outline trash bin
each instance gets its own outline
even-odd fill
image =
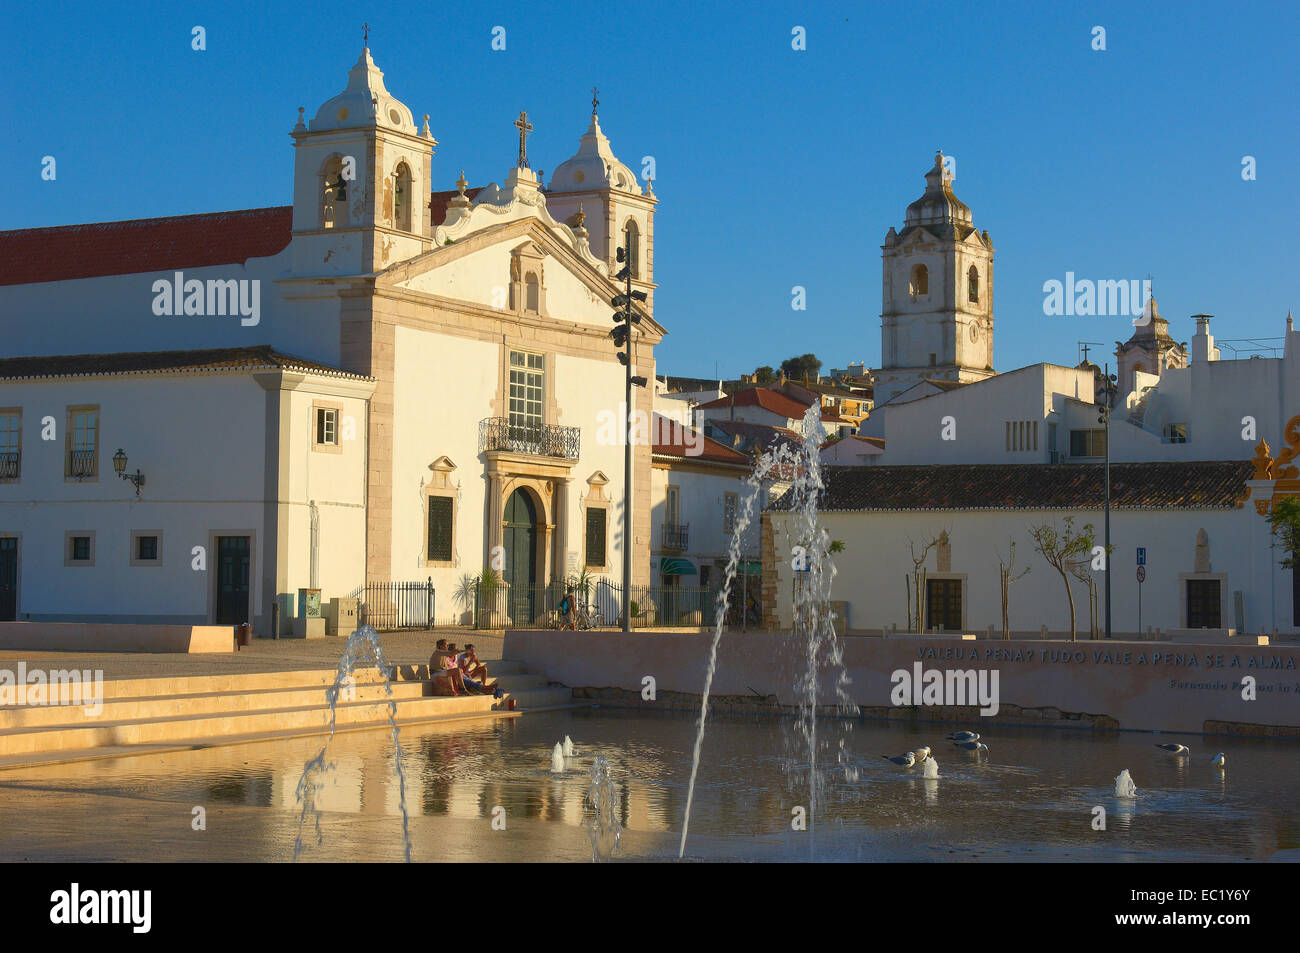
[[[251,641],[251,624],[246,622],[237,627],[237,646],[242,649],[242,647],[250,645]]]

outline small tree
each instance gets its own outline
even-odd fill
[[[1300,498],[1287,498],[1275,502],[1268,517],[1273,533],[1281,539],[1279,544],[1283,551],[1283,558],[1279,561],[1282,568],[1296,570],[1300,559]]]
[[[1002,635],[1004,640],[1009,638],[1009,594],[1011,585],[1020,579],[1031,571],[1030,567],[1025,567],[1018,575],[1013,575],[1015,556],[1015,542],[1012,538],[1009,543],[1009,555],[1005,561],[1000,553],[996,553],[998,557],[1000,568],[1001,605],[1002,613]]]
[[[913,569],[909,577],[905,577],[908,594],[908,621],[909,631],[923,632],[925,623],[925,595],[926,571],[924,567],[929,551],[939,544],[940,538],[936,536],[919,544],[921,548],[917,551],[918,542],[909,539],[909,549],[913,565]]]
[[[1090,555],[1095,543],[1095,531],[1092,523],[1086,524],[1077,533],[1074,529],[1074,516],[1064,518],[1064,527],[1058,530],[1054,523],[1045,523],[1031,527],[1029,531],[1035,548],[1060,576],[1066,591],[1070,618],[1071,641],[1077,641],[1076,612],[1069,577],[1075,573],[1075,564],[1086,554]]]
[[[781,363],[781,369],[789,379],[800,380],[806,375],[815,380],[819,373],[822,363],[812,352],[802,355],[789,357]]]
[[[775,371],[771,366],[764,365],[756,368],[753,375],[755,383],[762,384],[768,384],[777,382],[777,375]]]

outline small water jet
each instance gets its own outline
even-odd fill
[[[597,862],[609,859],[617,848],[621,838],[622,828],[616,813],[618,798],[608,762],[604,756],[596,756],[591,767],[591,783],[584,806],[584,815],[590,807],[591,815],[586,822],[587,837],[592,846],[592,861]]]
[[[551,773],[560,774],[564,773],[566,769],[564,750],[564,745],[558,741],[552,750],[551,767]]]
[[[923,776],[926,780],[934,780],[939,778],[939,767],[937,762],[932,756],[924,761]]]
[[[1122,769],[1121,773],[1115,778],[1115,794],[1116,798],[1132,799],[1136,797],[1137,790],[1136,786],[1129,773],[1128,769]]]
[[[571,740],[570,736],[566,735],[563,742],[563,755],[567,758],[572,758],[576,756],[577,752],[576,748]]]
[[[363,626],[348,636],[338,663],[334,683],[325,691],[330,710],[330,728],[325,744],[314,758],[307,762],[296,789],[297,800],[302,806],[294,851],[294,861],[298,860],[303,848],[302,833],[308,811],[314,812],[317,845],[323,843],[320,809],[315,806],[316,796],[323,786],[321,777],[327,769],[326,754],[336,730],[338,700],[355,701],[357,682],[355,673],[358,668],[376,668],[382,678],[387,702],[387,711],[394,749],[394,764],[399,783],[399,800],[402,817],[405,862],[411,862],[411,842],[409,830],[409,817],[406,805],[406,781],[396,715],[396,702],[393,696],[388,666],[383,654],[378,632],[372,626]]]

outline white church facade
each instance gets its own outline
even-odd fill
[[[613,153],[593,106],[588,131],[545,188],[527,162],[525,114],[515,122],[520,152],[501,185],[434,191],[431,183],[456,175],[437,161],[427,114],[422,124],[392,95],[367,48],[350,72],[346,89],[293,127],[294,189],[290,207],[0,233],[0,473],[0,619],[252,624],[269,635],[274,605],[287,635],[297,589],[318,587],[324,600],[348,594],[366,581],[429,580],[438,594],[438,618],[467,607],[448,604],[466,576],[493,565],[520,589],[542,586],[583,570],[617,577],[625,545],[633,549],[633,585],[650,582],[650,444],[633,448],[633,540],[622,538],[623,448],[602,426],[621,409],[625,372],[609,339],[623,245],[634,288],[647,294],[635,323],[633,373],[654,379],[654,347],[666,332],[654,317],[654,213],[657,199]],[[653,395],[634,387],[635,408],[649,417]]]

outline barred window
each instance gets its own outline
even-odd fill
[[[453,560],[453,498],[444,496],[430,496],[428,500],[428,532],[427,557],[428,561],[449,562]]]
[[[606,565],[606,523],[607,511],[603,508],[593,507],[586,510],[586,547],[585,566],[590,567],[602,567]]]

